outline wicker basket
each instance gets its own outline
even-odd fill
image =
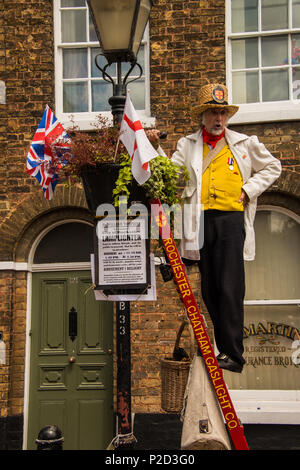
[[[191,357],[187,360],[177,361],[170,358],[161,359],[161,406],[164,411],[176,413],[180,413],[182,409],[185,390],[188,378],[191,361]],[[178,347],[184,327],[190,323],[187,321],[183,321],[178,331],[175,346]],[[192,343],[191,345],[191,353],[192,351]]]

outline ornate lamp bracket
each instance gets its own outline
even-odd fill
[[[125,104],[127,85],[132,82],[138,80],[142,75],[143,71],[141,66],[136,60],[136,59],[130,62],[131,66],[126,74],[122,80],[122,72],[121,67],[122,61],[116,61],[117,69],[117,75],[115,79],[108,74],[107,69],[111,64],[110,60],[103,68],[98,64],[98,57],[104,55],[100,53],[95,58],[95,63],[96,67],[100,70],[102,74],[102,78],[107,82],[113,84],[113,95],[108,101],[111,107],[114,120],[115,124],[121,123]],[[129,80],[128,79],[131,73],[136,66],[139,70],[139,75]]]

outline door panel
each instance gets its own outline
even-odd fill
[[[95,302],[93,290],[89,289],[91,282],[89,272],[54,273],[33,273],[31,345],[28,439],[28,449],[36,449],[35,441],[41,428],[50,424],[58,425],[64,437],[64,449],[68,450],[93,449],[98,450],[106,448],[113,436],[113,368],[111,351],[113,347],[112,330],[113,321],[112,302]],[[69,325],[71,308],[74,322],[77,313],[77,322],[73,323],[73,336],[69,337]]]
[[[97,312],[93,307],[95,301],[93,297],[89,295],[85,295],[85,293],[90,286],[84,279],[80,279],[78,304],[81,305],[81,309],[82,313],[81,318],[80,339],[79,337],[80,345],[80,354],[104,354],[103,333],[104,329],[103,320],[103,316],[99,316]]]
[[[66,367],[60,367],[56,365],[44,365],[40,364],[39,375],[40,380],[39,381],[39,385],[38,389],[42,391],[43,390],[67,390],[66,379]]]
[[[67,355],[66,346],[65,323],[65,315],[67,292],[67,280],[62,279],[56,281],[44,279],[40,284],[41,293],[39,314],[41,315],[41,333],[40,354],[44,354],[49,355],[52,351],[55,355],[63,353]]]
[[[96,448],[98,439],[103,440],[105,431],[102,427],[99,437],[99,423],[105,414],[105,409],[104,411],[105,404],[103,400],[79,400],[78,407],[79,427],[81,430],[79,437],[79,447],[82,449],[91,449]]]
[[[67,405],[66,400],[41,400],[39,408],[40,413],[38,418],[41,423],[47,422],[46,423],[50,424],[49,419],[50,415],[52,420],[51,423],[55,423],[60,429],[64,429],[65,427],[67,411]]]

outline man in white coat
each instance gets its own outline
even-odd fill
[[[249,136],[230,130],[226,127],[229,118],[239,110],[238,106],[228,105],[228,90],[223,84],[212,84],[201,87],[199,97],[199,104],[192,109],[192,116],[200,125],[198,132],[179,139],[172,161],[179,165],[185,165],[189,172],[190,178],[182,194],[184,202],[184,234],[180,248],[183,261],[187,264],[191,261],[198,262],[201,275],[202,295],[213,323],[216,344],[219,352],[217,358],[220,367],[235,372],[241,372],[245,362],[243,355],[244,298],[245,294],[244,260],[253,260],[255,256],[255,236],[253,227],[258,197],[281,175],[281,164],[255,136]]]

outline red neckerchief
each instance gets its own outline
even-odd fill
[[[207,143],[208,144],[213,148],[215,148],[217,142],[224,137],[225,133],[225,128],[224,131],[219,135],[214,135],[209,133],[203,125],[202,132],[203,138],[203,142]]]

